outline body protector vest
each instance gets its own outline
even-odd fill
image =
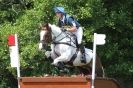
[[[75,18],[66,14],[64,14],[64,18],[65,16],[64,21],[63,23],[59,18],[58,24],[56,24],[60,27],[67,26],[73,26],[72,21],[74,21],[76,25],[77,29],[81,26],[80,25]]]

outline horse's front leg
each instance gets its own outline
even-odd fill
[[[56,59],[57,57],[53,51],[46,51],[45,54],[46,58],[52,58],[54,61],[55,57]]]
[[[51,64],[57,67],[60,71],[60,72],[64,72],[63,73],[68,71],[66,69],[65,71],[65,66],[63,62],[65,62],[66,57],[62,55],[54,59],[53,63]]]
[[[45,54],[47,58],[51,58],[50,57],[54,60],[56,57],[57,59],[57,56],[54,51],[54,46],[55,45],[51,44],[51,51],[46,51]]]
[[[59,62],[65,62],[67,58],[66,57],[65,55],[62,55],[54,59],[53,63],[51,64],[57,66],[58,66]]]
[[[53,60],[54,60],[53,63],[52,63],[53,65],[57,66],[59,62],[67,62],[70,61],[70,59],[72,56],[75,53],[73,52],[74,51],[69,48],[69,46],[67,46],[67,47],[65,46],[66,48],[65,49],[62,49],[62,51],[60,51],[61,55]],[[69,50],[70,49],[70,50]]]

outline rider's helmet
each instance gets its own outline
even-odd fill
[[[63,7],[55,7],[54,10],[55,13],[61,13],[65,14],[65,11]]]

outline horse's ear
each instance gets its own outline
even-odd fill
[[[46,24],[46,29],[49,30],[50,28],[49,23]]]

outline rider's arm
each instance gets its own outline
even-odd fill
[[[77,30],[76,24],[72,18],[69,18],[68,21],[71,25],[71,27],[67,29],[67,31],[72,32],[76,32]]]
[[[72,32],[76,32],[77,30],[78,29],[74,26],[72,26],[72,27],[67,29],[67,31]]]

